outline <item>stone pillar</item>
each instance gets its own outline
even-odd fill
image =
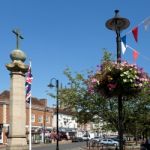
[[[10,71],[10,78],[11,82],[10,91],[10,108],[9,106],[10,112],[10,123],[8,139],[8,145],[6,148],[6,150],[28,150],[27,142],[26,137],[26,132],[25,128],[26,122],[26,111],[25,92],[25,73],[27,72],[28,68],[28,66],[24,64],[24,62],[26,58],[25,54],[20,50],[16,49],[15,51],[14,49],[10,55],[12,62],[8,64],[6,64],[6,68]]]

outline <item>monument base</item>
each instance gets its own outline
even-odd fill
[[[16,138],[12,137],[14,138],[9,138],[8,141],[8,145],[6,146],[6,150],[29,150],[29,148],[26,141],[26,138]]]
[[[29,150],[29,149],[28,145],[9,145],[11,146],[6,146],[6,150]]]

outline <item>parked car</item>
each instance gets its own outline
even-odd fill
[[[94,133],[87,133],[89,134],[84,134],[82,137],[84,141],[87,141],[92,139],[93,137],[94,139]]]
[[[85,141],[91,140],[90,139],[90,135],[85,135],[81,137],[83,138],[82,139]]]
[[[111,139],[103,139],[98,143],[105,145],[110,145],[119,146],[119,142]]]
[[[73,139],[72,137],[72,142],[80,142],[85,141],[81,138],[83,137],[74,137]]]
[[[119,137],[110,138],[112,139],[112,140],[120,142],[119,141]],[[123,138],[123,145],[125,145],[126,140],[127,139]]]
[[[97,136],[93,138],[92,137],[91,141],[99,142],[103,139],[101,137]]]

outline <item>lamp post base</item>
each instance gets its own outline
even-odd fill
[[[56,149],[57,150],[59,150],[59,142],[57,138]]]
[[[56,146],[56,150],[59,150],[58,146],[57,148]]]
[[[119,128],[118,132],[119,138],[119,150],[123,150],[123,123],[122,116],[123,118],[122,113],[122,109],[123,105],[122,101],[122,97],[120,94],[118,97],[118,119],[119,123],[118,121]]]

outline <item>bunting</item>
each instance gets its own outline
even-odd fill
[[[142,21],[138,25],[133,28],[132,28],[132,30],[128,31],[126,34],[127,35],[131,33],[133,33],[134,34],[133,32],[138,32],[133,30],[139,30],[135,28],[139,28],[140,26],[144,24],[144,29],[145,29],[145,32],[148,28],[150,26],[150,16],[145,19]],[[138,37],[138,34],[137,34],[137,37]],[[135,34],[136,34],[136,33]],[[134,36],[134,35],[133,36]]]
[[[126,48],[123,42],[121,42],[121,48],[123,55],[125,53],[126,49]]]
[[[138,57],[139,53],[135,50],[133,50],[133,57],[134,61],[136,61]]]
[[[134,38],[137,43],[138,39],[138,27],[134,27],[136,28],[132,29],[132,31]]]
[[[139,32],[138,34],[139,28],[139,26],[144,25],[144,28],[146,32],[150,26],[150,17],[147,17],[146,19],[141,22],[131,30],[124,35],[121,39],[121,49],[123,54],[125,54],[127,48],[131,49],[133,52],[133,57],[134,61],[136,61],[139,55],[139,52],[135,49],[128,45],[127,46],[126,40],[126,36],[130,33],[132,33],[135,41],[138,42],[138,38],[139,34],[138,36]],[[150,60],[150,59],[149,59],[144,56],[142,56],[148,60]]]
[[[126,50],[126,35],[121,38],[121,43],[122,53],[124,54]]]
[[[133,57],[134,63],[135,63],[139,55],[139,52],[130,46],[128,44],[127,47],[133,51]]]
[[[125,46],[133,51],[136,51],[135,53],[133,52],[133,60],[135,56],[135,59],[137,59],[139,55],[144,59],[148,61],[150,61],[150,58],[146,56],[143,55],[136,50],[135,49],[135,48],[130,47],[132,46],[127,45]],[[136,55],[136,53],[137,53],[137,54]]]
[[[150,25],[150,17],[146,19],[143,21],[145,31],[148,30],[148,29]]]

